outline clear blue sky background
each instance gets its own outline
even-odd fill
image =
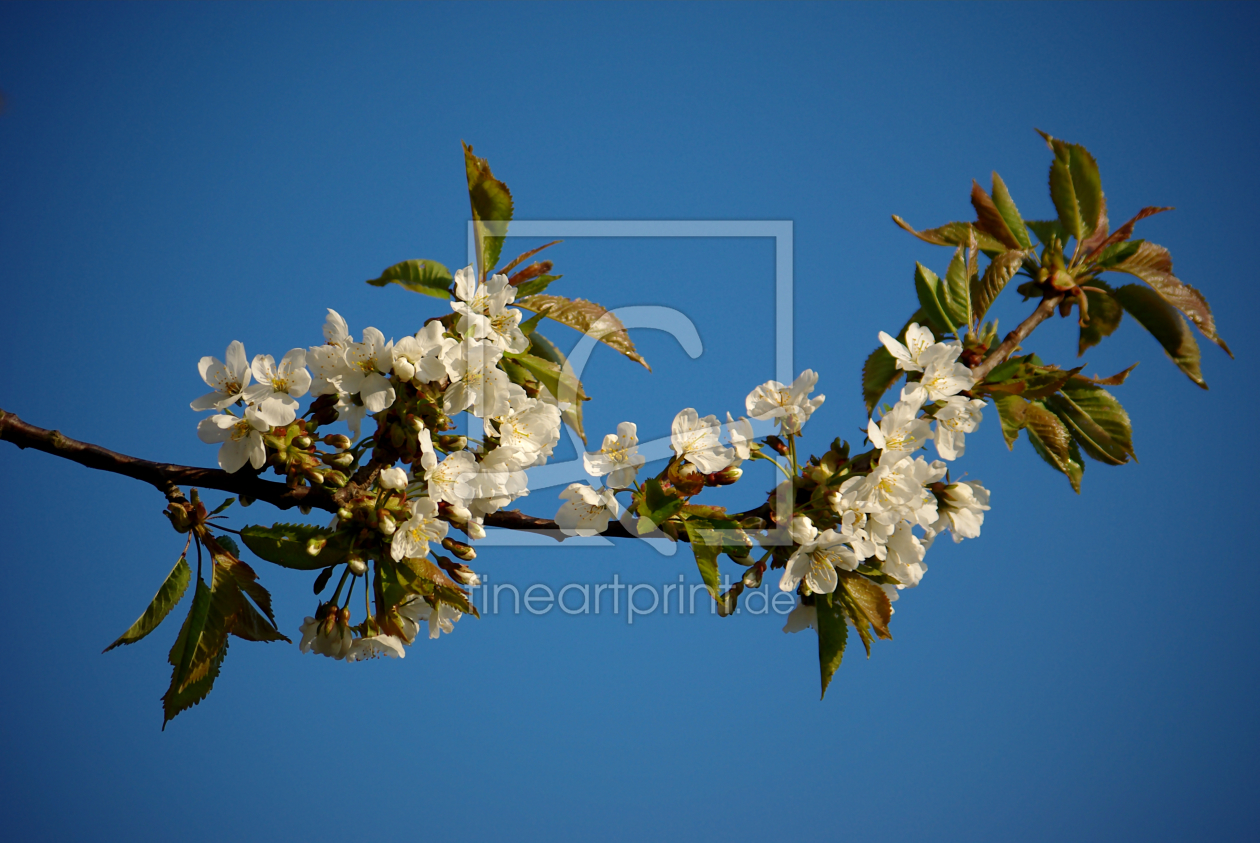
[[[869,662],[851,652],[821,704],[813,637],[781,635],[779,616],[569,616],[464,618],[452,637],[416,643],[404,661],[350,666],[300,654],[295,646],[235,643],[211,698],[158,732],[172,626],[131,648],[99,654],[139,613],[181,548],[152,488],[0,444],[6,646],[0,652],[0,836],[15,840],[303,840],[371,834],[489,839],[1229,840],[1255,837],[1258,570],[1253,542],[1256,288],[1252,251],[1257,173],[1255,5],[6,5],[0,13],[0,273],[4,294],[0,407],[132,455],[213,465],[187,403],[202,392],[195,362],[240,338],[251,355],[319,343],[324,307],[399,338],[444,304],[362,282],[396,261],[423,256],[460,266],[468,210],[458,141],[470,141],[512,188],[521,219],[786,219],[795,222],[796,367],[819,370],[828,400],[806,430],[815,451],[864,423],[857,373],[879,330],[895,330],[913,309],[913,261],[943,269],[949,255],[895,229],[891,212],[924,227],[970,216],[969,181],[1000,170],[1027,218],[1048,217],[1047,152],[1033,127],[1085,144],[1098,156],[1114,222],[1149,204],[1178,206],[1139,231],[1172,250],[1180,277],[1205,291],[1238,360],[1204,345],[1208,393],[1195,388],[1131,322],[1087,358],[1093,373],[1143,363],[1118,393],[1135,418],[1137,466],[1089,465],[1079,498],[1022,443],[1008,454],[991,416],[960,466],[993,490],[994,505],[979,541],[933,548],[924,585],[900,601],[893,634]],[[665,333],[637,335],[654,375],[601,348],[588,371],[588,429],[597,437],[628,417],[658,435],[680,407],[738,412],[748,389],[773,375],[771,240],[581,240],[555,247],[560,292],[617,305],[671,304],[694,319],[706,348],[694,361]],[[565,547],[485,550],[477,564],[494,582],[672,582],[694,564],[641,547]],[[258,564],[289,634],[313,608],[309,576]],[[1030,346],[1059,363],[1074,359],[1075,331],[1056,320]],[[752,504],[773,480],[755,471],[729,500]],[[521,501],[526,512],[553,514],[554,488]],[[997,311],[1009,326],[1027,309],[1013,294]]]

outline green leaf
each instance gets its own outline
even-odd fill
[[[955,328],[940,298],[938,291],[941,286],[939,276],[916,261],[915,286],[921,310],[926,316],[938,338],[945,333],[955,333]]]
[[[1021,250],[1013,250],[1004,252],[992,258],[983,275],[972,282],[970,297],[973,316],[976,323],[982,321],[985,315],[1003,289],[1020,268],[1027,253]]]
[[[1025,409],[1025,430],[1034,449],[1048,464],[1068,477],[1075,491],[1079,494],[1084,467],[1076,445],[1063,422],[1040,402],[1033,401]]]
[[[260,558],[286,568],[297,570],[316,570],[341,563],[348,554],[351,538],[348,533],[334,531],[312,525],[277,523],[270,527],[259,525],[251,525],[241,529],[241,537],[247,547]],[[317,555],[312,556],[308,551],[308,540],[324,538],[327,543]]]
[[[992,175],[993,181],[992,199],[1007,228],[1017,241],[1015,248],[1027,250],[1032,249],[1032,243],[1028,235],[1026,227],[1020,214],[1003,181],[995,170]]]
[[[558,358],[558,362],[539,356],[525,354],[511,358],[512,362],[526,371],[549,391],[558,402],[567,402],[570,406],[561,413],[564,421],[586,442],[582,419],[582,402],[589,400],[585,394],[581,383],[574,375],[565,358],[555,346],[536,332],[531,335],[531,349],[550,358]]]
[[[240,551],[234,539],[227,535],[220,535],[214,537],[215,542],[239,559]]]
[[[718,559],[723,547],[723,538],[712,525],[711,522],[701,519],[688,519],[684,524],[699,571],[708,590],[715,600],[720,599],[721,587],[718,565]]]
[[[885,592],[876,584],[860,574],[846,571],[837,571],[840,585],[880,638],[887,640],[893,640],[888,628],[892,614],[891,604]]]
[[[505,184],[494,177],[486,160],[473,155],[473,147],[465,143],[463,145],[480,275],[484,279],[492,272],[497,264],[509,223],[513,216],[513,201],[510,192]]]
[[[102,652],[107,652],[121,645],[134,643],[142,639],[155,629],[182,598],[191,577],[191,570],[182,554],[140,618],[135,621],[127,631]]]
[[[1066,235],[1061,224],[1058,220],[1035,221],[1026,221],[1026,225],[1037,237],[1040,244],[1047,245],[1054,239],[1058,239],[1060,243],[1066,242]]]
[[[1158,213],[1174,210],[1174,207],[1157,207],[1152,206],[1142,208],[1136,215],[1122,226],[1099,243],[1083,258],[1087,262],[1100,258],[1100,255],[1127,240],[1132,236],[1136,222]]]
[[[1206,337],[1218,345],[1232,357],[1232,353],[1224,341],[1217,335],[1211,309],[1203,295],[1195,288],[1182,282],[1173,274],[1171,257],[1167,249],[1147,241],[1141,241],[1138,249],[1126,259],[1109,267],[1110,270],[1134,275],[1144,281],[1169,303],[1188,317]]]
[[[1147,287],[1132,284],[1122,286],[1113,290],[1113,296],[1132,317],[1158,340],[1170,358],[1189,378],[1203,389],[1207,389],[1200,367],[1200,351],[1186,321],[1177,310],[1155,291]]]
[[[638,523],[638,531],[641,535],[652,532],[669,518],[677,514],[686,503],[684,499],[676,495],[665,492],[658,478],[650,478],[643,483],[644,494],[637,510],[641,517]]]
[[[1135,254],[1145,241],[1141,240],[1117,242],[1107,246],[1100,251],[1095,262],[1095,268],[1102,270],[1108,269],[1127,260]]]
[[[1051,196],[1065,231],[1075,237],[1085,253],[1106,240],[1108,223],[1105,198],[1102,191],[1099,171],[1095,159],[1083,146],[1062,141],[1038,130],[1056,156],[1051,168],[1050,179]]]
[[[1087,290],[1086,295],[1088,314],[1088,322],[1080,328],[1078,348],[1078,356],[1082,356],[1088,348],[1098,345],[1102,339],[1112,334],[1119,327],[1123,314],[1123,308],[1111,295]]]
[[[972,320],[972,306],[970,298],[970,277],[963,247],[958,247],[948,267],[944,281],[938,290],[938,294],[943,294],[945,307],[952,322],[956,325],[969,327]]]
[[[1063,230],[1068,235],[1075,238],[1078,242],[1082,240],[1084,227],[1080,210],[1074,188],[1069,163],[1065,160],[1056,156],[1051,165],[1049,179],[1051,197]]]
[[[847,641],[847,624],[841,601],[832,599],[831,593],[815,596],[817,615],[818,648],[821,679],[821,690],[820,699],[825,698],[825,693],[836,671],[841,663]]]
[[[562,275],[548,275],[544,274],[524,282],[517,287],[517,295],[523,298],[541,293],[553,282],[563,277]]]
[[[224,511],[236,501],[236,498],[232,497],[228,497],[213,510],[209,514],[209,516],[214,516]]]
[[[449,299],[452,275],[445,266],[435,261],[425,260],[407,260],[385,269],[378,278],[366,280],[368,284],[380,287],[395,283],[411,291],[442,299]]]
[[[980,231],[990,235],[1007,249],[1019,249],[1024,247],[1019,239],[1009,228],[1003,215],[992,199],[974,179],[971,194],[971,201],[977,213],[977,220],[975,227]]]
[[[500,274],[506,274],[530,258],[536,255],[542,251],[552,246],[564,242],[561,240],[554,240],[543,245],[527,251],[521,254],[499,270]]]
[[[972,224],[964,222],[952,222],[937,228],[920,231],[916,230],[897,215],[893,215],[892,219],[899,227],[924,241],[935,245],[950,246],[967,246],[974,231],[980,250],[992,255],[1004,251],[1006,247],[990,234],[976,230]]]
[[[515,306],[534,312],[584,333],[605,344],[651,371],[650,367],[637,352],[624,326],[616,316],[598,304],[581,299],[571,300],[561,296],[532,295],[516,301]]]
[[[863,368],[862,385],[863,395],[868,415],[871,414],[886,391],[901,378],[903,372],[896,367],[896,360],[882,344],[868,356]],[[920,309],[906,322],[897,336],[898,341],[904,344],[907,331],[910,325],[927,321],[925,315]]]
[[[205,677],[210,672],[208,663],[198,664],[197,676],[192,676],[195,658],[199,655],[210,609],[211,589],[198,577],[190,610],[168,656],[168,661],[173,667],[171,684],[164,698],[164,727],[175,715],[203,698],[208,691],[208,686],[200,695],[187,693],[189,684]],[[205,651],[217,636],[212,632]]]
[[[1109,443],[1106,448],[1110,454],[1124,462],[1131,458],[1136,459],[1132,441],[1132,428],[1130,419],[1120,403],[1111,393],[1094,384],[1072,378],[1062,389],[1062,397],[1071,401],[1076,409],[1087,416],[1091,422],[1104,432]],[[1101,445],[1107,444],[1100,440],[1094,439]]]
[[[1024,428],[1026,421],[1025,413],[1028,406],[1028,401],[1020,396],[1011,394],[999,394],[992,397],[998,412],[1003,435],[1009,450],[1013,450],[1014,443],[1018,438],[1019,431]]]

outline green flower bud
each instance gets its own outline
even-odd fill
[[[456,435],[438,435],[437,442],[440,448],[448,453],[462,450],[466,448],[467,444],[467,437]]]
[[[299,435],[292,440],[292,445],[302,450],[309,450],[312,446],[313,443],[310,437],[305,435]]]
[[[323,484],[338,488],[343,488],[348,482],[348,477],[342,472],[338,470],[331,470],[326,473],[323,478]]]
[[[342,434],[330,434],[323,437],[323,443],[331,447],[344,451],[351,447],[351,440],[346,436]]]
[[[447,551],[451,553],[459,559],[465,562],[471,561],[476,558],[476,553],[473,547],[463,542],[457,540],[450,537],[442,538],[441,546]]]
[[[319,555],[327,543],[327,538],[321,536],[317,537],[313,537],[306,542],[306,552],[313,557]]]
[[[366,560],[360,556],[356,555],[350,557],[347,561],[351,573],[357,576],[361,576],[365,574],[367,569]]]

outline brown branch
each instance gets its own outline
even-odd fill
[[[17,415],[0,410],[0,440],[10,441],[22,449],[31,448],[63,458],[90,468],[119,474],[143,481],[155,487],[169,499],[182,497],[178,487],[182,485],[220,490],[267,502],[281,509],[305,506],[335,512],[338,506],[325,489],[307,486],[292,488],[283,483],[264,480],[246,470],[233,474],[221,470],[155,462],[125,455],[88,443],[69,438],[57,431],[40,428],[23,421]]]
[[[983,380],[994,368],[1002,363],[1040,324],[1051,316],[1066,294],[1061,292],[1044,297],[1036,310],[1005,337],[1002,343],[983,361],[972,368],[972,375],[978,382]]]
[[[171,500],[182,497],[179,486],[192,486],[219,490],[266,502],[280,509],[290,509],[301,505],[336,513],[340,505],[325,488],[305,486],[292,488],[283,483],[265,480],[244,469],[234,475],[221,470],[155,462],[125,455],[88,443],[66,437],[58,431],[39,428],[20,419],[17,415],[0,410],[0,440],[9,441],[23,449],[30,448],[69,460],[89,468],[120,474],[151,484]],[[515,510],[503,510],[486,516],[485,525],[505,529],[540,533],[559,539],[564,538],[555,521],[531,516]],[[619,522],[611,522],[603,535],[614,538],[633,538],[638,537]]]

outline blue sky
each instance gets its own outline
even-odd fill
[[[1250,543],[1256,295],[1248,246],[1258,176],[1254,5],[524,5],[2,5],[0,11],[0,264],[9,364],[0,369],[0,405],[33,423],[139,456],[207,466],[215,452],[195,438],[196,360],[241,339],[250,355],[318,343],[325,307],[397,338],[444,308],[439,301],[361,283],[400,259],[429,258],[460,266],[468,211],[459,141],[471,142],[514,191],[518,219],[793,221],[796,369],[815,368],[828,399],[805,432],[814,451],[864,425],[857,373],[879,330],[895,331],[914,308],[913,261],[943,269],[949,253],[915,241],[888,221],[893,212],[922,227],[969,217],[969,181],[999,170],[1028,219],[1052,215],[1044,181],[1050,155],[1032,128],[1087,145],[1098,158],[1114,221],[1146,205],[1176,205],[1138,230],[1172,251],[1179,276],[1205,292],[1237,360],[1202,344],[1209,393],[1197,390],[1131,322],[1085,359],[1102,375],[1143,362],[1118,395],[1133,416],[1139,465],[1088,467],[1079,498],[1021,442],[1009,454],[989,417],[960,467],[994,491],[982,538],[933,548],[924,585],[899,601],[893,632],[868,661],[851,652],[821,704],[813,639],[780,634],[780,617],[511,615],[462,620],[452,637],[417,643],[402,662],[337,665],[282,645],[235,643],[211,698],[158,732],[172,626],[131,648],[99,654],[136,616],[180,552],[154,489],[0,445],[8,647],[0,649],[0,830],[10,839],[303,839],[373,832],[490,838],[743,839],[778,837],[985,840],[1250,839],[1256,776],[1256,555]],[[773,242],[767,239],[589,240],[554,247],[559,292],[612,306],[668,305],[692,318],[705,347],[695,360],[663,332],[635,335],[652,374],[601,348],[587,369],[587,429],[597,438],[627,418],[660,435],[679,408],[738,413],[748,389],[773,376]],[[641,547],[573,547],[485,549],[477,564],[497,584],[697,581],[691,560]],[[257,565],[290,635],[314,604],[308,575]],[[1056,319],[1028,347],[1064,365],[1075,359],[1075,330]],[[752,506],[773,479],[753,470],[727,499]],[[554,488],[522,500],[525,512],[554,514]],[[1008,327],[1028,309],[1013,294],[996,311]],[[262,505],[234,517],[235,526],[271,517]]]

